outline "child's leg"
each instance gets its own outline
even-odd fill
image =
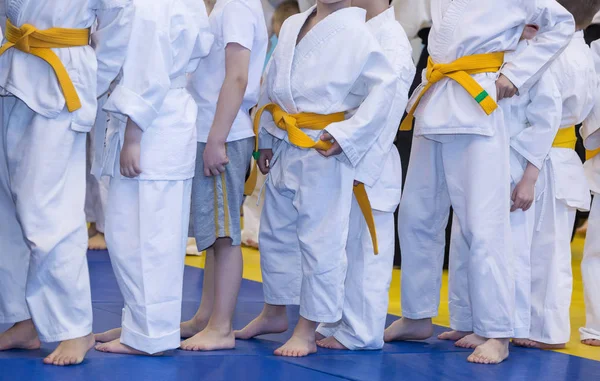
[[[294,195],[293,204],[298,212],[297,225],[298,240],[300,244],[302,271],[302,281],[300,299],[300,314],[303,319],[298,324],[291,339],[274,353],[277,355],[290,356],[304,356],[316,351],[315,336],[316,322],[333,323],[341,319],[344,301],[344,282],[346,274],[346,247],[353,194],[354,169],[339,160],[322,158],[316,151],[293,148],[286,152],[288,164],[286,180],[296,191]]]
[[[107,227],[107,237],[113,268],[126,304],[123,310],[122,329],[120,338],[97,347],[98,350],[115,353],[136,354],[155,354],[179,347],[180,341],[179,323],[180,325],[185,245],[187,238],[191,185],[192,181],[140,181],[116,177],[111,181]]]
[[[293,204],[289,194],[284,190],[283,177],[286,172],[285,161],[281,156],[276,165],[272,170],[265,187],[265,200],[260,225],[260,244],[261,266],[265,304],[262,313],[244,328],[236,333],[237,339],[248,339],[265,334],[286,332],[288,328],[288,320],[286,312],[286,305],[298,305],[300,301],[300,291],[302,278],[301,263],[301,257],[297,235],[296,221],[298,213]]]
[[[439,339],[456,341],[456,346],[471,348],[472,344],[466,340],[462,340],[471,334],[473,329],[472,312],[469,291],[468,264],[469,262],[469,247],[461,228],[457,217],[454,213],[453,217],[450,249],[449,272],[449,301],[450,321],[451,331],[445,332],[438,336]]]
[[[600,346],[600,233],[600,195],[595,195],[589,217],[588,235],[587,236],[584,249],[584,256],[581,265],[584,287],[586,310],[586,326],[580,329],[580,338],[584,344],[596,346]]]
[[[508,341],[514,334],[514,316],[515,306],[514,279],[511,256],[513,249],[511,242],[510,209],[509,144],[501,113],[493,116],[498,123],[495,135],[491,137],[467,135],[453,136],[443,143],[442,154],[448,189],[454,210],[469,247],[469,260],[468,269],[470,302],[472,306],[474,338],[481,340],[481,344],[469,358],[470,362],[491,363],[499,363],[508,356]]]
[[[15,205],[10,188],[6,146],[7,125],[4,121],[5,111],[9,114],[17,99],[10,97],[0,97],[0,257],[0,318],[0,324],[14,324],[12,328],[0,334],[0,351],[17,348],[28,349],[36,349],[41,346],[26,303],[26,286],[30,255],[30,251],[23,238],[24,234],[17,218]]]
[[[85,189],[85,134],[73,131],[71,127],[72,115],[65,110],[55,119],[48,119],[35,113],[19,100],[15,100],[9,115],[5,115],[6,154],[10,176],[10,185],[16,206],[16,213],[26,239],[30,243],[31,255],[27,280],[27,303],[41,340],[47,342],[62,341],[58,347],[44,362],[58,365],[79,364],[93,344],[91,298],[86,254],[87,248],[87,238],[84,209]]]
[[[534,232],[531,255],[532,280],[531,287],[531,328],[529,338],[535,342],[528,345],[540,348],[562,348],[570,339],[570,309],[572,289],[571,248],[570,246],[576,210],[567,206],[563,201],[556,199],[555,186],[552,166],[549,161],[545,166],[541,175],[546,175],[545,193],[536,208],[539,212],[537,218],[542,223]]]
[[[318,343],[319,346],[334,349],[369,350],[381,349],[384,343],[383,338],[389,300],[388,295],[392,274],[395,245],[395,236],[394,213],[373,210],[379,246],[379,254],[375,256],[370,234],[363,215],[354,198],[351,213],[351,218],[347,249],[348,261],[348,269],[345,285],[345,300],[342,320],[336,331],[331,334],[321,328],[317,331],[328,337]],[[352,229],[357,225],[358,231]],[[359,241],[355,242],[355,236]]]
[[[195,234],[198,248],[202,250],[212,247],[214,251],[214,305],[206,328],[181,344],[183,350],[209,350],[230,349],[235,347],[235,337],[232,327],[232,320],[242,277],[241,230],[240,212],[242,205],[245,174],[249,164],[253,148],[253,138],[227,143],[227,154],[230,161],[226,168],[226,172],[218,176],[206,177],[203,173],[203,155],[205,144],[198,144],[198,150],[193,200]]]
[[[429,338],[433,333],[431,318],[437,315],[439,303],[445,244],[445,231],[448,221],[450,203],[441,156],[441,143],[434,141],[422,136],[418,136],[413,139],[413,145],[407,177],[399,212],[399,233],[402,255],[402,310],[403,318],[393,323],[385,332],[385,341],[406,340],[421,340]]]
[[[215,257],[214,248],[211,247],[206,250],[205,264],[203,276],[203,280],[201,302],[197,312],[191,320],[181,323],[181,338],[190,338],[203,330],[207,325],[213,310],[215,297]]]

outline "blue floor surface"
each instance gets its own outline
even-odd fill
[[[511,356],[506,362],[497,366],[473,365],[465,361],[471,351],[455,348],[452,343],[431,339],[425,342],[412,342],[386,345],[382,351],[366,352],[333,351],[320,349],[316,355],[298,359],[279,358],[272,355],[273,351],[291,335],[291,330],[283,334],[265,336],[258,340],[238,341],[236,350],[205,353],[173,351],[160,358],[150,358],[100,353],[92,350],[82,365],[66,368],[47,366],[41,362],[42,357],[50,353],[55,345],[45,345],[39,351],[16,351],[0,352],[0,381],[22,381],[33,380],[56,381],[85,380],[162,380],[194,381],[201,380],[284,380],[288,381],[353,380],[408,380],[412,381],[431,380],[445,381],[504,380],[509,381],[532,380],[572,381],[579,380],[600,380],[600,362],[593,361],[557,353],[511,347]],[[122,301],[106,252],[89,253],[94,313],[94,331],[99,332],[119,326]],[[262,310],[262,285],[255,282],[243,281],[233,326],[240,329]],[[203,274],[201,269],[186,267],[184,285],[183,319],[192,317],[199,304]],[[298,319],[298,308],[291,308],[291,328]],[[9,327],[0,325],[0,332]],[[390,322],[396,318],[389,316]]]

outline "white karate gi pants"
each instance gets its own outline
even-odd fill
[[[479,335],[489,338],[513,337],[514,330],[515,287],[510,258],[512,249],[510,219],[509,139],[501,114],[489,116],[498,123],[493,137],[472,135],[416,136],[413,141],[410,163],[399,214],[400,223],[399,230],[402,253],[402,304],[403,316],[412,319],[432,318],[438,314],[446,229],[450,206],[452,205],[469,248],[468,259],[469,296],[473,307],[473,331]]]
[[[392,276],[393,262],[395,251],[395,234],[394,213],[373,210],[379,249],[379,254],[375,256],[371,237],[366,221],[355,198],[354,198],[350,216],[350,225],[346,250],[347,254],[348,266],[345,284],[345,296],[342,320],[333,324],[321,324],[317,331],[325,337],[334,336],[342,345],[351,350],[374,350],[381,349],[384,344],[383,338],[389,300],[388,294]]]
[[[86,134],[71,130],[71,115],[66,109],[55,119],[48,119],[36,113],[20,100],[14,97],[1,97],[1,109],[0,150],[0,323],[14,323],[32,318],[42,342],[56,342],[82,337],[92,332],[92,310],[87,258],[87,233],[84,210],[86,157]]]
[[[529,339],[548,344],[563,344],[568,342],[570,337],[570,308],[573,283],[571,257],[571,240],[576,213],[576,209],[568,206],[565,202],[556,198],[555,181],[552,163],[549,159],[545,164],[540,174],[540,178],[544,180],[544,188],[543,193],[536,203],[536,221],[537,225],[533,235],[531,255],[531,326]]]
[[[285,141],[275,150],[279,154],[267,179],[265,199],[260,226],[259,241],[265,303],[275,305],[300,305],[300,315],[308,320],[325,323],[333,323],[341,320],[344,301],[344,282],[346,275],[346,245],[353,194],[354,168],[336,158],[324,158],[316,150],[298,148]]]
[[[588,220],[588,233],[586,239],[584,250],[584,256],[581,264],[581,268],[584,286],[584,290],[586,310],[586,326],[580,329],[580,340],[593,339],[600,340],[600,233],[600,195],[594,193],[594,199],[592,203],[592,208]]]
[[[535,204],[527,211],[520,210],[510,213],[513,249],[512,270],[515,276],[515,320],[514,338],[529,338],[531,302],[531,266],[530,262],[532,238],[535,225]],[[469,280],[468,276],[469,248],[457,219],[455,215],[453,219],[449,269],[449,299],[450,325],[453,330],[468,332],[473,331],[472,305],[469,295]]]
[[[106,233],[106,239],[114,272],[125,301],[125,306],[123,310],[121,343],[141,351],[152,354],[180,347],[180,329],[184,262],[190,213],[192,180],[174,181],[160,181],[127,179],[116,176],[111,181],[109,192]]]

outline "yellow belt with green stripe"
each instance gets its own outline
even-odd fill
[[[329,125],[333,123],[345,120],[345,116],[344,112],[327,115],[309,113],[291,114],[287,113],[276,104],[269,104],[258,110],[254,120],[254,132],[256,136],[254,159],[258,161],[258,144],[260,121],[263,112],[267,111],[272,114],[275,123],[277,127],[287,132],[288,138],[291,144],[301,148],[327,150],[331,147],[332,143],[319,140],[315,142],[312,138],[305,133],[303,129],[322,131]],[[378,254],[378,244],[372,208],[364,185],[364,183],[354,187],[354,194],[368,226],[372,241],[375,254]],[[255,165],[245,187],[245,194],[249,196],[255,188],[257,179],[257,169]]]
[[[415,111],[418,106],[421,99],[428,90],[436,83],[445,78],[449,78],[460,84],[474,99],[489,116],[498,106],[491,96],[471,76],[475,74],[498,72],[504,63],[504,53],[489,53],[463,57],[451,63],[445,64],[436,64],[431,57],[429,59],[426,74],[427,83],[423,88],[402,124],[399,130],[408,131],[412,129]]]
[[[0,49],[0,55],[4,54],[8,49],[13,48],[40,58],[49,64],[53,69],[63,93],[67,108],[71,112],[78,110],[81,106],[80,99],[69,75],[66,69],[60,59],[52,50],[52,48],[66,48],[84,46],[89,45],[89,29],[77,29],[55,28],[44,30],[39,30],[30,24],[25,24],[20,27],[15,26],[7,18],[6,25],[6,36],[7,42]]]

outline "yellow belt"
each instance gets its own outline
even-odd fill
[[[345,113],[340,113],[325,115],[307,113],[293,114],[289,114],[284,111],[276,104],[269,104],[258,110],[254,120],[254,131],[256,136],[255,151],[254,158],[258,161],[258,140],[260,121],[263,112],[267,111],[272,114],[275,123],[277,127],[287,132],[288,138],[291,144],[301,148],[327,150],[333,145],[327,141],[315,141],[302,130],[304,129],[320,131],[325,129],[328,125],[345,120]],[[361,184],[354,187],[354,194],[367,223],[372,240],[375,254],[378,254],[378,246],[374,219],[372,209],[364,184]],[[245,188],[245,194],[249,196],[255,188],[258,168],[254,167]]]
[[[577,140],[576,131],[575,126],[570,126],[572,127],[559,129],[559,130],[554,140],[552,147],[555,148],[560,148],[575,149]]]
[[[586,161],[592,159],[599,154],[600,154],[600,147],[599,149],[593,150],[586,150]]]
[[[15,26],[7,18],[6,27],[6,37],[7,41],[0,49],[0,55],[4,54],[7,50],[13,47],[21,51],[38,57],[46,62],[52,67],[54,71],[65,98],[67,109],[71,112],[75,111],[81,108],[81,103],[76,90],[66,69],[58,57],[51,49],[54,48],[64,48],[84,46],[89,44],[89,29],[77,29],[55,28],[44,30],[39,30],[29,24],[25,24],[19,28]]]
[[[489,53],[463,57],[449,64],[436,64],[430,56],[426,73],[427,85],[423,88],[402,124],[399,130],[408,131],[412,129],[414,117],[414,113],[422,97],[430,88],[434,84],[445,78],[451,78],[462,86],[479,104],[488,116],[498,107],[497,103],[489,95],[471,76],[475,74],[498,72],[504,63],[504,53]]]

